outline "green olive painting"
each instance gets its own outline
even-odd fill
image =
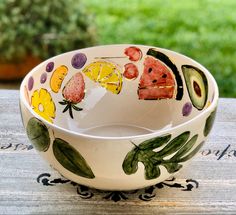
[[[126,156],[123,162],[123,171],[128,175],[136,173],[138,169],[138,163],[140,162],[144,164],[145,178],[146,180],[157,179],[161,174],[160,166],[164,166],[169,173],[173,173],[177,171],[183,167],[181,163],[186,161],[193,157],[198,151],[203,144],[203,142],[198,145],[193,149],[199,135],[195,135],[190,138],[190,132],[186,131],[178,136],[171,140],[171,136],[170,134],[163,136],[156,137],[145,141],[138,145],[132,143],[134,147]],[[156,152],[155,149],[160,147],[164,147],[162,149]]]

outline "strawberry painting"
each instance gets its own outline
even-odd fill
[[[85,95],[85,83],[82,74],[79,72],[78,72],[69,80],[63,89],[62,94],[64,98],[63,101],[59,102],[62,105],[66,105],[66,106],[63,111],[63,113],[67,111],[68,109],[70,117],[73,119],[73,114],[72,109],[79,111],[84,110],[81,108],[76,106],[76,104],[80,103],[83,99]]]

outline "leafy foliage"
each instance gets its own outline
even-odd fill
[[[204,133],[203,131],[204,136],[210,135],[209,134],[213,126],[214,121],[216,116],[216,111],[217,111],[216,109],[212,112],[211,113],[206,120],[204,128]]]
[[[73,115],[73,109],[77,111],[81,111],[84,109],[76,106],[77,103],[73,103],[64,99],[64,100],[59,102],[59,104],[64,105],[65,105],[65,107],[62,112],[64,113],[65,112],[68,110],[69,110],[69,114],[72,119],[74,118]]]
[[[85,7],[84,8],[80,1],[76,1],[70,0],[66,1],[62,0],[53,1],[37,0],[33,2],[30,0],[0,0],[0,12],[1,16],[0,23],[0,48],[1,52],[0,57],[0,61],[16,61],[21,59],[30,54],[43,59],[64,52],[94,44],[95,40],[95,33],[92,20]]]
[[[26,129],[27,133],[27,135],[32,144],[36,150],[43,152],[47,151],[50,145],[50,139],[49,132],[45,124],[38,119],[34,117],[28,121]]]
[[[203,143],[200,144],[192,150],[193,147],[197,140],[198,136],[199,135],[195,135],[189,140],[190,132],[188,131],[181,134],[170,141],[171,135],[162,136],[150,139],[143,142],[139,145],[134,147],[126,156],[123,162],[123,169],[125,173],[129,175],[135,173],[138,169],[138,162],[142,162],[145,168],[145,177],[147,180],[154,179],[160,176],[161,172],[160,171],[160,165],[165,167],[169,173],[173,173],[179,170],[182,166],[180,163],[188,160],[196,154]],[[156,152],[152,150],[164,146],[162,149]]]
[[[235,11],[236,5],[236,0],[220,0],[216,1],[208,0],[191,1],[181,0],[177,1],[171,0],[141,0],[137,1],[131,0],[130,1],[124,0],[115,1],[105,0],[91,0],[89,1],[83,0],[90,9],[97,17],[95,21],[98,28],[99,43],[103,44],[120,43],[131,43],[151,45],[166,48],[180,52],[196,60],[202,64],[211,71],[218,83],[221,97],[236,97],[236,87],[235,83],[236,77],[236,51],[235,53],[236,41],[235,33],[236,25],[236,15]]]
[[[57,160],[63,167],[77,175],[83,177],[93,179],[91,178],[95,178],[95,177],[90,167],[87,163],[86,161],[80,153],[72,146],[67,142],[59,138],[56,138],[53,142],[53,151],[54,155]]]

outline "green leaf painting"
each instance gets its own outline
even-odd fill
[[[53,143],[53,151],[54,155],[57,160],[63,167],[77,175],[83,177],[93,179],[91,178],[95,178],[95,177],[91,169],[88,165],[87,163],[80,153],[68,143],[65,141],[59,138],[56,138]]]
[[[161,172],[160,169],[160,165],[164,166],[169,173],[173,173],[179,170],[182,166],[181,162],[185,162],[191,158],[197,153],[201,146],[202,146],[203,142],[196,147],[192,150],[197,140],[198,135],[194,135],[191,139],[190,136],[190,132],[186,131],[178,136],[171,140],[171,135],[167,135],[154,138],[145,141],[138,145],[135,145],[133,142],[134,147],[126,156],[123,162],[122,166],[124,171],[127,175],[134,174],[138,169],[138,162],[142,162],[144,166],[145,170],[145,177],[147,180],[154,179],[160,176]],[[156,149],[161,146],[161,150],[157,151],[153,150]]]
[[[44,123],[42,122],[38,119],[34,117],[28,121],[26,129],[27,135],[32,144],[36,150],[40,151],[44,151],[44,152],[48,150],[50,143],[50,139],[48,130]]]
[[[205,126],[204,129],[204,136],[206,136],[210,133],[211,129],[212,129],[216,114],[216,108],[209,116],[206,120]]]

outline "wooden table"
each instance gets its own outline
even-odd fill
[[[26,136],[21,122],[18,104],[19,95],[19,91],[12,90],[0,90],[0,200],[0,214],[81,214],[85,215],[90,214],[124,214],[128,215],[135,214],[210,214],[236,214],[236,99],[220,99],[219,104],[218,112],[215,125],[209,139],[190,165],[179,173],[175,177],[157,185],[140,190],[136,190],[131,192],[118,192],[100,191],[88,188],[74,183],[64,178],[50,167],[35,151],[29,142]]]

